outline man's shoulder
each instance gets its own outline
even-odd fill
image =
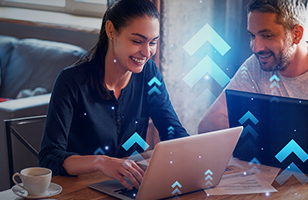
[[[248,58],[246,59],[242,66],[248,68],[246,69],[250,71],[253,70],[260,69],[260,67],[261,67],[257,57],[253,54]]]

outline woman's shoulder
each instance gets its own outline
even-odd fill
[[[155,62],[151,59],[149,59],[145,65],[143,71],[144,74],[147,75],[153,75],[160,74],[159,70]]]
[[[94,66],[87,62],[84,63],[78,64],[76,64],[72,65],[63,69],[60,74],[59,76],[62,76],[66,78],[76,79],[79,83],[79,81],[82,82],[89,77],[90,74],[93,70]]]

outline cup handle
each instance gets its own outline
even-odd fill
[[[15,176],[19,176],[21,179],[21,177],[20,173],[15,173],[12,178],[13,182],[20,187],[24,189],[26,189],[18,183],[15,179]]]

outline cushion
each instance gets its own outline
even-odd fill
[[[40,95],[48,93],[46,92],[48,91],[44,88],[38,87],[33,90],[29,89],[24,89],[20,91],[17,95],[16,99],[28,97]]]
[[[15,98],[20,91],[24,89],[30,89],[32,90],[38,87],[45,88],[47,92],[51,92],[55,80],[60,71],[64,68],[71,65],[79,59],[83,55],[87,52],[84,49],[70,44],[34,39],[22,39],[17,43],[8,63],[6,72],[3,76],[2,86],[0,88],[0,97]]]
[[[12,50],[13,52],[14,47],[18,41],[18,39],[14,37],[0,35],[0,88],[1,86],[1,82],[3,74],[6,70],[6,66],[10,58],[11,54]]]

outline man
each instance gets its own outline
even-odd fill
[[[303,37],[306,20],[305,17],[305,7],[301,0],[253,0],[247,5],[248,15],[248,24],[247,28],[250,39],[250,46],[254,54],[247,59],[238,70],[226,88],[230,89],[289,97],[297,98],[308,99],[308,46]],[[197,132],[201,133],[225,128],[229,127],[225,93],[223,92],[205,114],[200,123]],[[271,87],[273,79],[278,83],[278,87]]]

